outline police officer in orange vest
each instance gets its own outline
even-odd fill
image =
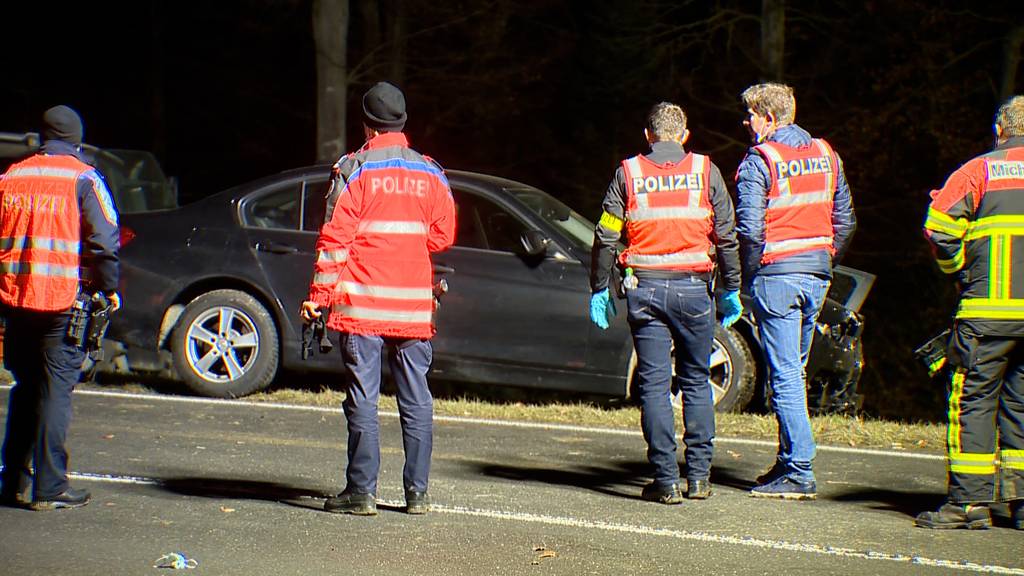
[[[768,366],[771,404],[779,425],[779,446],[775,462],[769,471],[758,478],[750,494],[756,497],[792,499],[814,499],[818,493],[812,467],[815,445],[810,426],[805,387],[805,369],[817,319],[829,288],[834,263],[839,261],[847,247],[856,225],[850,192],[839,157],[825,140],[814,138],[794,123],[796,105],[792,88],[775,82],[751,86],[741,94],[748,111],[744,122],[754,142],[737,169],[737,227],[743,263],[745,287],[749,290]]]
[[[105,293],[115,310],[119,308],[118,217],[110,194],[100,174],[83,160],[79,152],[84,130],[78,113],[66,106],[56,106],[44,112],[42,152],[13,165],[0,179],[0,312],[6,320],[5,365],[17,380],[9,395],[7,426],[2,451],[3,464],[1,502],[6,505],[27,505],[36,510],[79,507],[89,502],[90,492],[70,487],[67,475],[68,453],[64,445],[72,413],[71,392],[78,381],[86,352],[69,339],[68,328],[72,307],[80,290]],[[31,501],[25,496],[31,483]]]
[[[328,512],[375,516],[378,474],[380,466],[379,429],[377,410],[383,357],[386,353],[396,385],[405,455],[403,479],[408,514],[422,514],[429,511],[428,480],[432,448],[432,398],[426,378],[432,359],[434,297],[430,253],[446,249],[455,241],[455,205],[444,171],[435,161],[411,149],[403,128],[407,118],[404,94],[392,84],[380,81],[363,95],[365,144],[356,152],[342,157],[335,166],[332,187],[327,200],[327,216],[316,245],[317,255],[309,298],[302,306],[302,318],[308,322],[327,312],[327,326],[341,333],[342,353],[348,377],[344,410],[348,424],[348,463],[345,490],[324,503]]]
[[[651,151],[623,160],[606,192],[601,219],[595,230],[591,278],[591,319],[604,330],[615,312],[609,284],[617,244],[624,228],[629,245],[617,260],[626,275],[623,280],[636,358],[637,389],[641,406],[641,424],[653,473],[653,481],[641,490],[643,499],[666,504],[682,503],[671,393],[673,379],[671,359],[673,344],[675,351],[675,384],[682,393],[687,486],[686,496],[695,500],[711,497],[710,470],[715,429],[714,404],[710,381],[710,360],[716,316],[713,281],[717,261],[726,293],[722,301],[723,325],[727,327],[737,320],[743,310],[739,300],[740,268],[732,203],[719,170],[705,155],[685,151],[683,145],[689,138],[685,112],[675,104],[664,102],[654,105],[647,117],[644,133]]]
[[[948,499],[937,511],[926,511],[917,516],[915,525],[927,528],[987,528],[991,523],[989,504],[999,501],[1008,502],[1015,527],[1024,530],[1024,259],[1020,255],[1024,250],[1024,95],[1010,99],[998,109],[994,126],[996,146],[993,151],[970,160],[951,175],[940,190],[933,191],[923,231],[933,247],[940,270],[957,278],[960,296],[947,356],[952,372],[948,398],[947,467]]]

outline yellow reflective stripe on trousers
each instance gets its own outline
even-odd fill
[[[929,230],[946,234],[958,239],[963,239],[968,232],[971,225],[965,218],[954,219],[948,215],[934,208],[929,207],[924,228]]]
[[[989,275],[989,298],[995,300],[1009,299],[1009,288],[1010,279],[1009,244],[1010,238],[1004,235],[993,235],[989,241],[990,252]]]
[[[1012,449],[1004,449],[1000,451],[1000,457],[1001,467],[1016,470],[1024,470],[1024,450]]]
[[[1014,299],[970,298],[961,300],[956,318],[968,318],[1002,320],[1024,320],[1024,299],[1018,298]]]
[[[957,272],[963,268],[964,262],[964,250],[962,244],[952,259],[948,260],[937,258],[937,262],[942,272],[949,274]]]
[[[966,372],[962,369],[958,368],[954,372],[951,379],[951,388],[948,403],[947,450],[949,454],[960,453],[960,432],[961,428],[960,419],[959,420],[961,411],[960,402],[963,392],[963,388]]]
[[[948,468],[950,472],[962,474],[985,475],[995,474],[996,470],[995,457],[994,453],[987,454],[951,452],[949,455]]]

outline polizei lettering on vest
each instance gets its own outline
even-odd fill
[[[699,190],[703,188],[703,180],[700,173],[689,173],[687,174],[681,174],[641,177],[633,178],[633,187],[636,193],[655,192],[682,190]]]
[[[776,169],[780,178],[794,177],[803,175],[822,174],[831,172],[831,159],[827,156],[815,157],[776,163]]]
[[[425,179],[408,176],[381,176],[375,175],[370,177],[371,189],[371,194],[376,194],[380,192],[387,194],[395,194],[402,195],[407,194],[419,197],[426,197],[428,183]]]

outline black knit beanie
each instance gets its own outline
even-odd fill
[[[407,119],[405,100],[403,93],[395,86],[386,82],[378,82],[365,93],[362,100],[365,124],[369,127],[382,132],[399,131],[403,129]]]
[[[84,131],[80,116],[70,107],[63,105],[58,105],[47,110],[43,116],[43,140],[57,140],[76,145],[81,144]]]

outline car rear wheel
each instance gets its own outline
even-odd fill
[[[741,411],[748,406],[754,395],[756,388],[756,365],[747,341],[737,331],[716,326],[715,330],[710,363],[711,374],[710,380],[714,401],[715,411],[720,412]],[[630,384],[630,395],[636,399],[636,354],[634,350],[628,366],[628,380]],[[672,403],[678,408],[682,408],[682,395],[673,385],[672,394]],[[675,369],[673,360],[673,375]]]
[[[216,290],[199,296],[187,305],[180,318],[172,335],[171,349],[174,366],[179,376],[192,391],[205,396],[228,398],[243,396],[267,387],[273,379],[278,367],[279,356],[278,337],[274,322],[265,308],[252,296],[236,290]]]

